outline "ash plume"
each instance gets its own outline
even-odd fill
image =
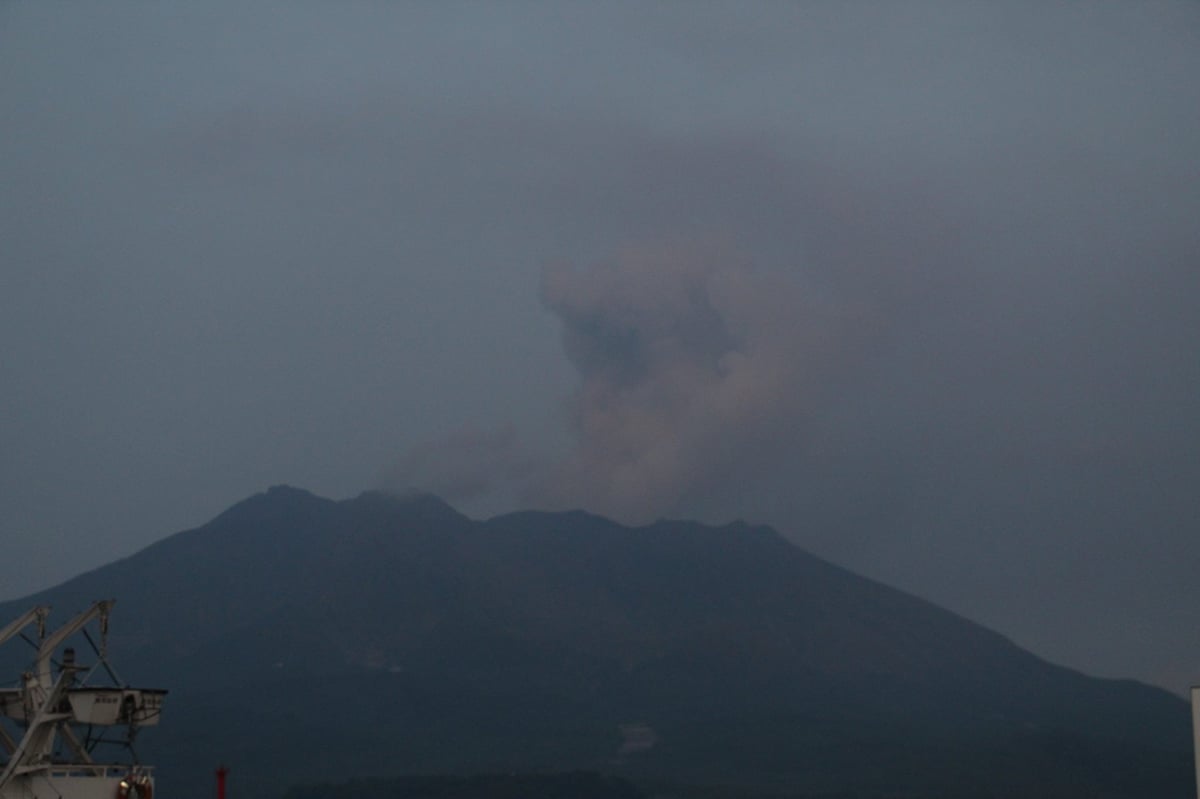
[[[582,506],[632,523],[679,511],[740,488],[806,445],[809,420],[826,396],[826,390],[873,322],[868,308],[819,301],[795,279],[758,269],[725,248],[687,244],[628,250],[614,262],[581,269],[563,265],[547,266],[542,275],[542,303],[561,320],[564,347],[581,380],[577,391],[567,401],[575,449],[532,490],[541,503],[554,507]]]

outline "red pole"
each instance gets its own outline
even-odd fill
[[[226,777],[229,771],[227,767],[223,765],[219,765],[215,772],[217,780],[217,799],[226,799]]]

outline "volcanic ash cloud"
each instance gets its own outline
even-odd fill
[[[688,246],[632,250],[613,263],[581,269],[558,265],[545,268],[542,278],[542,302],[561,319],[565,351],[581,376],[578,390],[568,401],[576,448],[534,493],[550,506],[581,506],[634,523],[685,510],[743,486],[803,447],[809,422],[839,367],[853,351],[867,315],[844,304],[817,301],[794,279],[757,269],[719,249]]]

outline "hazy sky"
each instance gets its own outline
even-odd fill
[[[238,2],[198,3],[2,3],[0,15],[0,598],[13,598],[136,551],[276,482],[339,498],[373,487],[431,489],[474,516],[522,507],[586,507],[632,523],[668,516],[770,523],[819,555],[952,608],[1050,659],[1094,674],[1137,677],[1178,690],[1200,676],[1200,5],[1191,0],[567,3]]]

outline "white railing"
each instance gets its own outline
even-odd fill
[[[149,776],[153,774],[153,766],[136,766],[125,764],[50,764],[39,770],[43,775],[55,778],[78,777],[96,777],[121,778],[133,771]]]

